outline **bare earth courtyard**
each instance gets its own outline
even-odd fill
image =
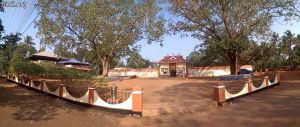
[[[138,86],[144,88],[144,117],[131,117],[127,115],[109,112],[99,109],[72,103],[29,90],[12,83],[1,80],[0,85],[0,126],[6,127],[11,126],[18,126],[22,127],[27,126],[44,126],[48,127],[57,126],[140,126],[229,126],[233,127],[246,126],[251,127],[255,126],[272,127],[276,126],[281,127],[285,126],[292,127],[300,127],[300,71],[292,72],[281,72],[281,85],[251,94],[231,101],[227,103],[222,107],[217,107],[215,102],[212,99],[212,85],[218,82],[213,81],[190,79],[131,79],[120,82],[115,82],[120,89],[128,87]]]

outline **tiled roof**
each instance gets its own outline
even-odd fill
[[[65,64],[78,64],[89,65],[89,63],[84,61],[82,62],[76,59],[66,59],[68,60],[64,60],[58,63]]]
[[[37,56],[43,56],[48,57],[57,58],[58,56],[52,52],[48,51],[41,51],[43,52],[39,52],[35,54],[32,55]]]
[[[164,56],[164,58],[157,62],[160,63],[186,63],[187,61],[182,57],[184,56],[178,55],[176,56]]]

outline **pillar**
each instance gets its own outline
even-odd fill
[[[214,86],[214,98],[217,102],[218,104],[222,104],[220,103],[225,102],[225,86],[224,85],[220,85],[218,86]]]
[[[30,78],[28,81],[28,86],[31,87],[32,87],[32,80]]]
[[[248,93],[251,93],[252,92],[252,88],[251,85],[252,87],[252,82],[251,78],[248,78],[245,83],[246,83],[246,84],[248,87]]]
[[[278,82],[280,82],[280,73],[276,73],[276,77]]]
[[[88,90],[89,91],[88,96],[88,103],[92,105],[94,104],[94,94],[95,88],[91,87],[89,87]]]
[[[59,84],[59,96],[62,97],[63,97],[63,91],[64,93],[63,89],[66,85],[67,84]]]
[[[143,93],[142,88],[138,87],[135,87],[131,90],[133,90],[132,95],[132,110],[133,112],[142,113],[143,107]]]
[[[40,86],[40,90],[43,91],[44,85],[46,85],[46,80],[41,80]]]
[[[265,76],[264,78],[266,85],[267,88],[269,85],[269,81],[268,76]]]

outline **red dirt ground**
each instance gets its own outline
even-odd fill
[[[214,102],[211,99],[212,90],[211,86],[214,81],[208,82],[202,80],[178,79],[156,80],[158,79],[141,79],[125,80],[118,84],[119,88],[136,85],[144,87],[144,102],[145,100],[144,110],[151,112],[155,112],[157,108],[162,107],[157,111],[166,111],[168,115],[149,116],[138,118],[126,115],[108,112],[102,110],[76,104],[57,99],[35,92],[5,81],[6,80],[0,80],[0,126],[6,127],[25,126],[43,126],[47,127],[60,126],[66,127],[71,126],[77,127],[82,126],[132,126],[136,127],[143,126],[216,126],[224,127],[223,126],[239,127],[242,126],[251,127],[255,126],[272,127],[300,127],[300,71],[282,72],[282,81],[280,85],[233,100],[227,103],[222,107],[216,107]],[[173,108],[183,109],[181,111],[173,112]],[[167,109],[172,109],[169,113]]]

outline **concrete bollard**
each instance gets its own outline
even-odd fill
[[[64,94],[63,88],[67,85],[65,84],[59,84],[59,96],[62,97],[63,97],[63,92]]]
[[[40,89],[42,92],[43,90],[43,89],[46,84],[46,80],[41,80]]]
[[[133,90],[132,95],[132,111],[138,113],[142,113],[143,107],[143,93],[142,88],[138,87],[135,87],[131,90]]]
[[[251,93],[252,91],[252,80],[249,78],[248,78],[245,83],[246,83],[246,84],[248,87],[248,93]]]
[[[116,87],[114,83],[113,86],[111,88],[111,93],[112,99],[111,97],[112,101],[111,103],[114,104],[116,103],[116,99],[118,98],[117,95],[117,85]]]
[[[267,87],[270,85],[269,82],[268,76],[266,76],[265,75],[264,80],[266,84],[266,88]]]
[[[279,84],[280,81],[280,73],[276,73],[276,77]]]
[[[33,80],[29,79],[28,84],[29,87],[32,87],[32,81]]]
[[[89,87],[88,90],[89,91],[88,96],[88,103],[92,105],[94,104],[94,94],[95,88],[91,87]]]
[[[218,86],[214,86],[214,98],[217,102],[219,105],[224,102],[225,102],[225,86],[224,85],[220,85]]]

